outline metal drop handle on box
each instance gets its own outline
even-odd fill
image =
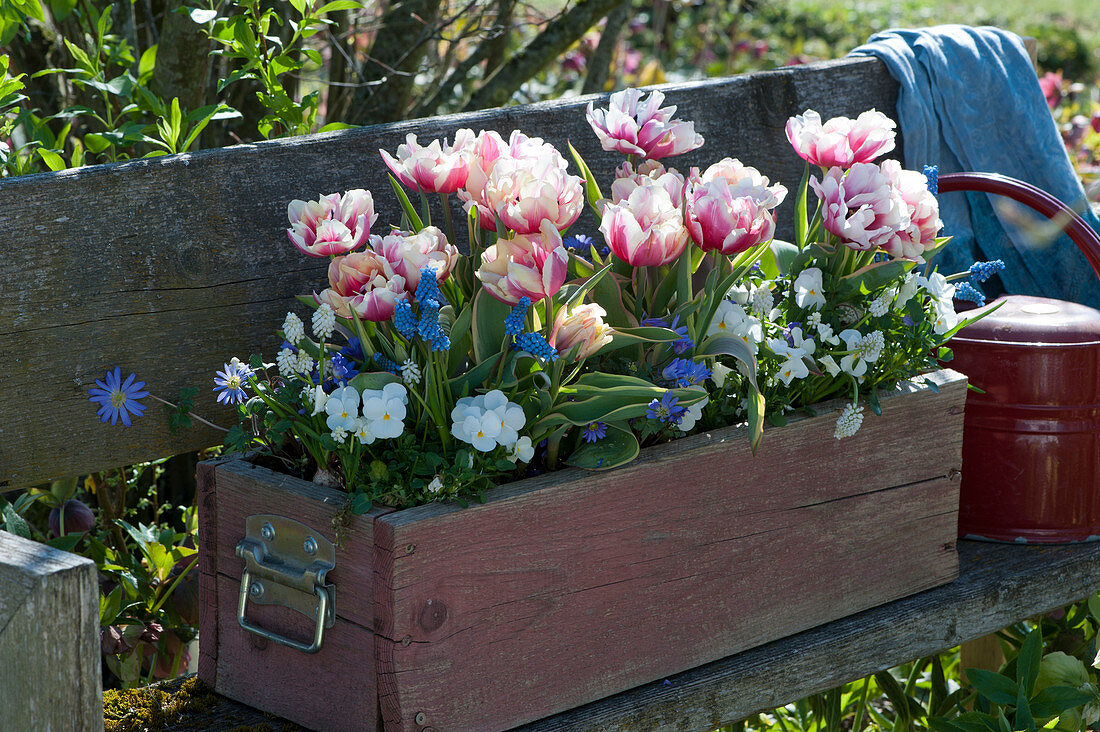
[[[335,546],[307,525],[279,515],[258,514],[246,517],[246,536],[236,546],[236,553],[245,563],[240,586],[237,619],[242,629],[274,642],[307,653],[316,653],[321,649],[325,630],[335,624],[335,586],[326,581],[326,574],[335,567]],[[277,605],[289,608],[314,620],[314,631],[312,642],[299,641],[255,624],[245,617],[249,601],[262,605]]]

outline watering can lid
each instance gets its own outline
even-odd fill
[[[961,329],[954,338],[962,340],[979,340],[1039,344],[1068,344],[1100,342],[1100,311],[1077,303],[1030,296],[1011,295],[1003,296],[986,306],[960,314],[960,320],[970,320],[989,310],[998,303],[1003,303],[998,309],[980,320]]]

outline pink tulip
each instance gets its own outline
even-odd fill
[[[456,132],[454,144],[447,147],[446,141],[434,140],[426,146],[418,145],[415,134],[408,134],[405,143],[398,146],[396,159],[383,149],[379,151],[386,165],[403,184],[420,192],[452,194],[466,184],[470,163],[470,152],[475,140],[472,130],[461,129]]]
[[[624,162],[616,171],[616,179],[612,185],[612,203],[618,203],[629,198],[634,189],[639,186],[655,184],[665,189],[669,194],[674,205],[678,207],[682,206],[686,178],[673,168],[667,168],[658,161],[645,160],[636,169],[628,162]]]
[[[720,178],[725,179],[730,185],[730,190],[733,197],[751,197],[760,206],[770,210],[776,208],[784,201],[788,191],[782,184],[769,185],[769,179],[753,167],[743,165],[739,160],[728,157],[712,165],[699,177],[704,184]]]
[[[823,202],[823,224],[826,229],[841,238],[846,245],[854,249],[866,250],[885,245],[905,223],[907,211],[905,203],[891,184],[891,180],[876,164],[855,163],[847,173],[837,167],[831,168],[820,182],[812,176],[809,183]]]
[[[928,190],[926,177],[921,173],[902,169],[900,163],[894,160],[886,160],[881,165],[881,170],[889,179],[906,207],[907,221],[890,239],[880,246],[895,258],[920,259],[924,252],[936,246],[936,237],[943,225],[939,217],[938,199]]]
[[[330,262],[328,273],[330,287],[314,298],[319,302],[328,303],[339,316],[349,318],[353,314],[361,319],[377,322],[387,321],[392,318],[397,300],[407,297],[404,278],[394,272],[392,265],[381,255],[370,249],[337,257]]]
[[[510,238],[500,238],[482,253],[482,264],[476,274],[485,289],[496,299],[509,304],[516,304],[524,295],[534,301],[551,297],[560,290],[567,277],[568,253],[564,247],[559,232],[549,220],[544,220],[539,234],[518,234]]]
[[[1063,79],[1062,74],[1054,72],[1047,72],[1044,76],[1039,78],[1039,84],[1048,105],[1053,110],[1058,106],[1062,98],[1062,91]]]
[[[298,249],[309,256],[323,257],[333,255],[345,254],[359,247],[368,240],[370,229],[378,219],[370,192],[362,189],[353,189],[342,194],[336,193],[320,197],[317,201],[293,200],[288,206],[288,217],[292,227],[287,230],[289,238]]]
[[[599,304],[581,304],[574,306],[567,314],[565,306],[560,309],[554,323],[549,342],[560,354],[568,354],[574,347],[579,346],[576,356],[577,360],[582,360],[594,354],[611,341],[613,330],[605,322],[606,312]]]
[[[430,266],[434,269],[439,282],[446,280],[456,264],[460,255],[458,249],[448,241],[444,233],[435,226],[427,226],[418,233],[398,231],[393,232],[374,243],[373,248],[387,260],[395,273],[404,279],[406,289],[410,293],[414,292],[419,284],[423,267]]]
[[[720,177],[710,182],[694,185],[687,195],[685,224],[692,239],[704,251],[718,251],[724,255],[734,255],[770,240],[774,234],[775,220],[772,213],[750,196],[735,196],[735,188],[725,179]]]
[[[628,198],[618,204],[608,203],[604,208],[600,229],[613,253],[620,259],[635,267],[661,265],[672,261],[685,249],[688,239],[681,212],[665,189],[658,184],[637,186]]]
[[[489,176],[484,190],[485,202],[488,208],[498,216],[507,228],[520,234],[533,234],[539,231],[544,220],[550,220],[559,231],[571,226],[583,211],[585,200],[582,178],[566,173],[564,161],[560,155],[551,155],[544,151],[537,157],[503,157],[497,160]]]
[[[671,119],[676,110],[675,106],[660,108],[665,96],[660,91],[652,91],[646,101],[642,100],[643,92],[636,89],[627,89],[611,95],[608,109],[594,109],[592,102],[588,106],[586,115],[589,123],[599,139],[604,150],[656,159],[682,154],[700,147],[705,140],[695,132],[693,123]]]
[[[835,117],[822,124],[819,114],[812,110],[808,110],[802,115],[791,117],[786,124],[786,136],[798,155],[812,164],[825,168],[836,166],[846,169],[857,163],[867,163],[895,148],[895,122],[882,113],[872,110],[862,113],[855,121],[845,117]]]
[[[532,138],[514,130],[506,144],[497,132],[482,131],[472,145],[470,171],[465,187],[457,193],[468,211],[475,203],[478,207],[480,227],[495,232],[497,216],[512,230],[530,234],[539,231],[541,216],[551,218],[562,230],[575,221],[584,207],[583,187],[580,179],[567,173],[568,164],[558,150],[540,138]]]

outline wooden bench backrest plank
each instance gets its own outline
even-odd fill
[[[287,201],[358,187],[371,189],[381,215],[376,230],[400,219],[377,149],[394,150],[409,132],[427,138],[452,134],[457,128],[520,130],[545,138],[563,150],[570,139],[604,182],[623,156],[602,151],[583,114],[589,100],[605,103],[605,97],[586,97],[394,124],[0,181],[0,227],[6,234],[0,278],[0,368],[4,398],[0,400],[0,488],[15,487],[159,457],[221,442],[221,434],[204,427],[171,436],[160,405],[146,398],[147,416],[128,429],[100,424],[86,390],[112,366],[136,372],[154,394],[172,400],[182,386],[200,387],[195,411],[216,422],[230,423],[228,411],[214,403],[212,375],[231,356],[262,352],[270,359],[278,345],[273,334],[296,295],[324,287],[326,260],[306,258],[290,245],[285,234]],[[707,143],[699,150],[669,162],[682,171],[734,155],[794,190],[804,167],[784,139],[786,118],[812,107],[824,116],[853,115],[872,107],[893,114],[898,88],[877,59],[849,59],[725,79],[661,87],[682,118],[692,120]],[[577,230],[595,233],[597,224],[586,211]],[[790,230],[790,203],[780,214],[780,234]]]

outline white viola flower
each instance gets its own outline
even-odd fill
[[[509,448],[505,459],[515,462],[529,463],[534,455],[534,446],[529,436],[520,436]]]
[[[441,476],[437,475],[427,484],[426,488],[429,492],[437,495],[443,492],[444,486]]]
[[[818,359],[818,363],[822,365],[831,377],[835,377],[839,374],[841,370],[839,366],[831,355],[826,354]]]
[[[858,406],[854,402],[846,405],[837,421],[834,436],[838,440],[853,436],[858,432],[863,420],[863,408]]]
[[[809,375],[809,369],[802,355],[798,354],[792,354],[780,367],[776,376],[785,386],[789,386],[792,380],[804,378]]]
[[[805,269],[800,273],[793,283],[794,297],[796,304],[802,309],[819,309],[825,305],[826,301],[823,291],[822,278],[822,272],[820,268],[813,267]]]
[[[806,356],[813,354],[817,347],[814,339],[805,337],[801,327],[795,327],[790,330],[789,336],[790,340],[782,337],[767,340],[767,345],[776,355],[789,357],[793,355]]]
[[[315,335],[320,339],[326,339],[330,338],[335,327],[335,313],[332,307],[326,302],[322,302],[318,308],[314,311],[312,318],[312,328]]]
[[[919,275],[915,278],[918,286],[926,291],[933,300],[950,302],[953,298],[955,293],[955,288],[940,272],[934,272],[928,277]]]
[[[842,371],[856,377],[861,377],[867,372],[867,364],[877,361],[885,347],[885,340],[881,331],[875,331],[867,336],[860,334],[858,330],[846,329],[839,334],[841,339],[845,342],[846,349],[851,352],[841,358],[840,367]]]
[[[834,346],[839,344],[840,340],[834,333],[832,326],[827,323],[819,323],[816,328],[816,332],[818,337],[822,343],[827,343]]]
[[[452,433],[456,438],[473,446],[483,452],[489,452],[497,446],[512,447],[519,439],[518,430],[525,425],[525,417],[521,407],[509,401],[501,390],[493,390],[484,395],[460,398],[451,413],[452,423]]]
[[[958,316],[954,309],[953,302],[936,301],[934,305],[936,317],[933,327],[934,332],[941,335],[946,333],[958,325]]]
[[[686,411],[682,416],[676,428],[682,431],[688,432],[693,429],[698,420],[701,418],[703,409],[710,399],[705,398],[689,406]]]
[[[298,373],[297,367],[298,363],[297,354],[293,352],[290,348],[283,348],[276,354],[276,362],[280,375],[290,378]]]
[[[358,439],[361,444],[370,444],[374,442],[377,437],[370,431],[370,421],[364,418],[360,418],[357,422],[357,426],[353,432],[353,436]]]
[[[749,347],[753,354],[757,353],[757,346],[763,339],[762,324],[758,319],[748,314],[743,307],[728,300],[724,300],[719,304],[712,321],[707,331],[708,336],[717,333],[726,333],[741,338]]]
[[[894,305],[895,310],[899,311],[903,309],[911,298],[915,295],[920,286],[917,274],[910,272],[898,289]]]
[[[339,425],[333,428],[332,427],[331,435],[334,441],[338,444],[343,444],[347,439],[350,431]]]
[[[749,303],[752,293],[751,285],[739,283],[732,286],[726,294],[725,299],[730,300],[739,305],[743,306]]]
[[[329,395],[325,393],[321,384],[314,387],[315,388],[303,390],[303,396],[309,394],[309,401],[313,407],[311,416],[315,416],[326,409]]]
[[[724,387],[727,378],[732,369],[716,362],[711,369],[711,379],[718,389]]]
[[[298,351],[296,355],[296,361],[295,368],[298,374],[307,375],[311,373],[315,366],[315,362],[311,356],[303,349]]]
[[[764,282],[759,285],[753,290],[752,297],[752,314],[761,321],[769,319],[769,316],[774,306],[774,296],[771,290],[771,282]]]
[[[359,415],[360,395],[351,385],[335,389],[329,396],[324,408],[328,415],[326,423],[330,430],[335,430],[338,426],[348,432],[356,430]]]
[[[411,359],[407,359],[400,367],[401,377],[405,384],[412,386],[419,384],[422,377],[421,371],[418,365]]]
[[[407,391],[402,384],[388,384],[381,390],[368,390],[363,393],[363,418],[368,421],[370,431],[376,438],[391,439],[400,436],[404,430],[403,420],[406,415]]]
[[[288,312],[284,321],[282,330],[287,341],[296,345],[305,338],[304,326],[302,320],[294,312]]]

